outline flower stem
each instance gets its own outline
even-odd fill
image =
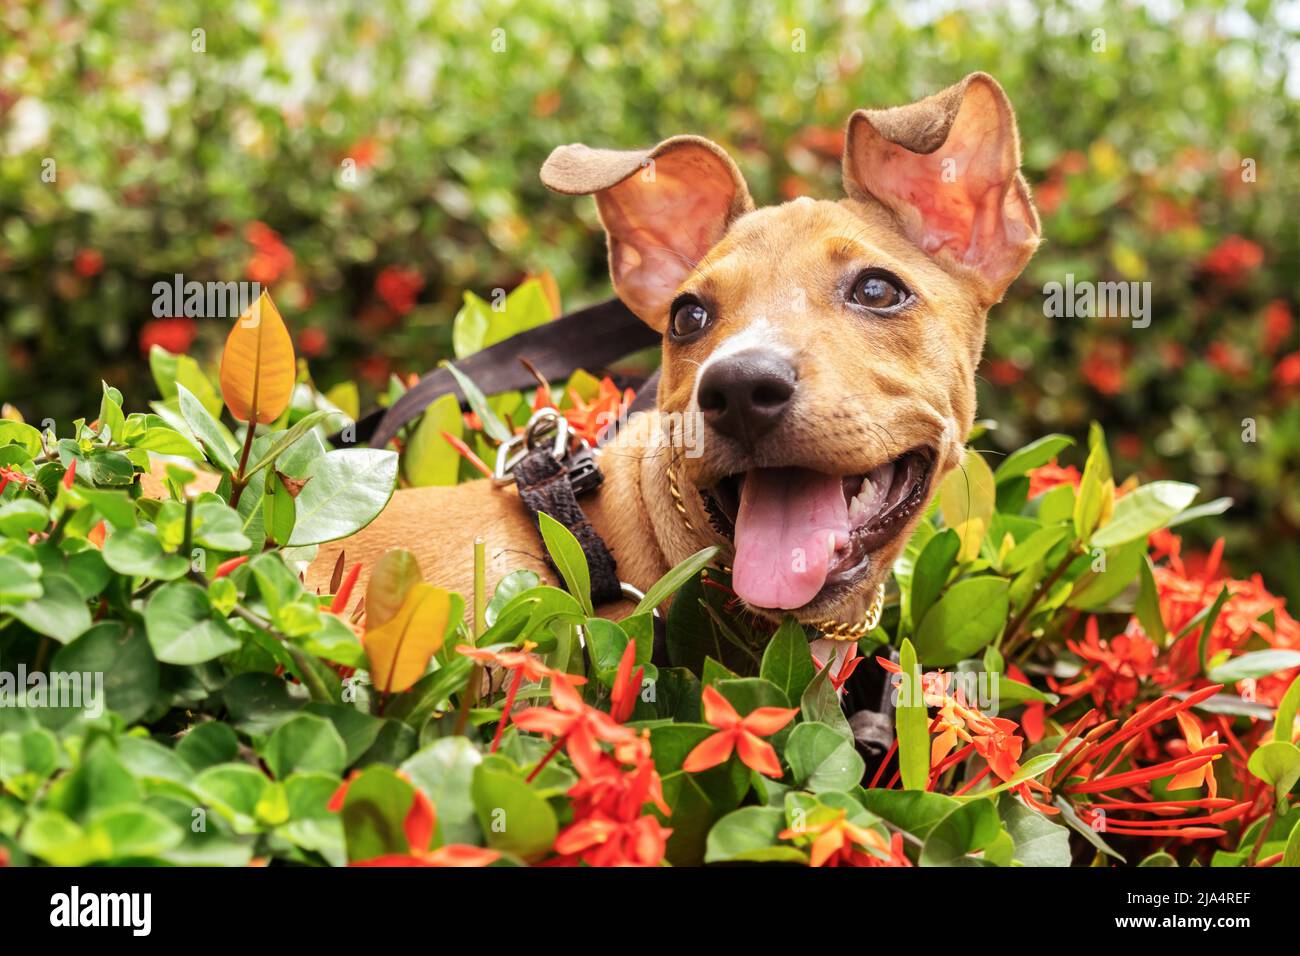
[[[474,580],[472,634],[475,647],[486,628],[486,603],[485,541],[481,536],[474,540]],[[481,683],[483,670],[482,665],[475,660],[461,695],[459,711],[453,733],[457,735],[463,735],[468,723],[470,709],[478,700],[478,691]]]
[[[523,667],[516,670],[508,690],[501,717],[490,748],[490,753],[495,753],[498,749],[505,728],[509,720],[512,707],[514,703],[523,678]]]
[[[247,482],[245,472],[255,435],[255,428],[256,424],[255,417],[250,416],[246,430],[246,434],[236,474],[232,479],[232,493],[229,507],[236,508]]]

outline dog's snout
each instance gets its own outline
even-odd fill
[[[797,378],[795,370],[789,362],[780,356],[760,351],[745,351],[719,360],[708,365],[699,383],[698,402],[705,421],[719,433],[743,442],[752,442],[771,430],[787,410],[795,393]]]

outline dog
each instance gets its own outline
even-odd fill
[[[557,147],[540,170],[543,184],[562,195],[593,195],[607,236],[612,286],[625,304],[664,337],[656,411],[634,415],[599,455],[604,487],[580,503],[615,558],[620,579],[643,591],[681,560],[712,544],[720,547],[737,595],[755,614],[775,620],[788,613],[804,623],[861,621],[944,475],[960,463],[975,411],[975,375],[985,340],[986,314],[1026,265],[1040,241],[1040,224],[1021,172],[1017,125],[1009,99],[994,78],[977,72],[944,91],[906,106],[856,112],[848,119],[842,173],[846,198],[834,202],[804,198],[757,210],[736,164],[719,145],[697,136],[675,136],[646,151],[615,151],[572,145]],[[559,584],[544,562],[539,534],[514,490],[483,482],[399,490],[372,525],[346,539],[322,546],[307,575],[307,585],[325,591],[339,553],[368,570],[392,547],[414,551],[427,581],[468,595],[472,588],[472,541],[486,539],[489,589],[506,573],[523,567]],[[697,446],[688,451],[678,425],[698,422]],[[623,601],[598,609],[606,616],[621,617],[632,605]]]

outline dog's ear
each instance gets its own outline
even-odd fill
[[[997,301],[1031,257],[1040,239],[1040,225],[1025,182],[1019,171],[1020,151],[1015,117],[1009,101],[999,84],[987,74],[975,73],[942,92],[906,106],[882,110],[859,110],[849,118],[843,167],[844,185],[851,198],[861,200],[872,197],[897,215],[906,233],[925,251],[940,258],[947,256],[980,276],[988,302]]]
[[[667,321],[667,310],[676,289],[736,218],[754,208],[742,174],[724,150],[708,140],[691,135],[667,139],[652,149],[637,151],[596,150],[579,144],[556,147],[540,170],[543,183],[556,192],[573,195],[595,194],[600,218],[607,232],[611,275],[617,295],[642,319],[661,332]]]

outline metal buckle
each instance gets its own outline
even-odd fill
[[[504,486],[515,482],[513,472],[523,458],[540,444],[546,434],[553,428],[554,436],[551,453],[557,462],[563,462],[567,456],[571,429],[566,419],[553,408],[543,408],[534,413],[521,434],[514,436],[499,446],[492,479],[495,485]]]

